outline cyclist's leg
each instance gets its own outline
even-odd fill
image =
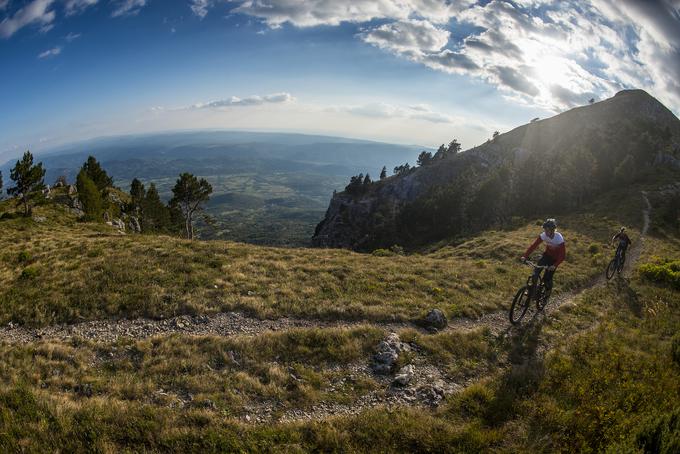
[[[532,279],[532,285],[536,284],[540,275],[542,271],[543,270],[539,268],[535,268],[533,272]],[[542,266],[546,256],[544,254],[539,260],[537,263],[538,266]]]
[[[553,280],[554,270],[550,270],[546,269],[543,275],[543,281],[547,290],[550,291],[553,285]],[[554,264],[554,260],[550,257],[545,254],[538,263],[539,265],[544,266],[551,266]]]

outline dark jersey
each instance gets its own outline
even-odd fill
[[[630,239],[626,233],[624,232],[618,232],[612,239],[612,241],[619,239],[619,245],[626,248],[632,243]]]

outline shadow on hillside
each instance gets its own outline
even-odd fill
[[[621,276],[617,276],[609,285],[613,286],[618,294],[632,314],[639,318],[642,317],[643,306],[636,291],[630,286],[630,280]]]
[[[544,319],[543,312],[535,312],[532,318],[518,327],[510,327],[500,335],[500,348],[508,352],[509,366],[500,378],[494,398],[489,404],[484,418],[486,423],[492,426],[498,426],[514,416],[517,409],[517,402],[522,400],[533,394],[538,388],[544,376],[544,363],[542,355],[539,350],[539,341]]]

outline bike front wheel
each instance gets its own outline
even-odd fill
[[[615,259],[608,264],[606,271],[606,277],[609,281],[612,278],[615,273],[617,268],[617,264]]]
[[[531,299],[529,294],[529,290],[526,285],[518,290],[513,300],[512,305],[510,309],[509,316],[510,322],[514,325],[520,322],[526,313],[529,307]]]

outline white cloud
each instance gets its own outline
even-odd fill
[[[0,10],[3,10],[7,8],[9,4],[9,0],[0,0]]]
[[[65,7],[65,11],[67,16],[72,16],[70,15],[78,14],[82,12],[89,7],[94,5],[98,3],[98,0],[66,0]]]
[[[213,6],[213,0],[190,0],[190,8],[194,14],[198,16],[202,19],[208,14],[208,10]]]
[[[282,92],[262,96],[258,95],[254,95],[242,98],[235,96],[225,99],[216,100],[202,103],[197,103],[190,106],[178,108],[167,108],[158,106],[148,109],[153,112],[179,111],[186,110],[193,110],[212,109],[216,110],[234,107],[258,106],[268,104],[285,104],[294,102],[296,100],[290,93]]]
[[[270,27],[279,27],[286,22],[299,27],[306,27],[322,25],[338,25],[343,22],[365,22],[377,18],[390,18],[407,19],[410,13],[410,9],[406,2],[383,0],[356,0],[351,2],[332,0],[254,0],[242,2],[233,12],[254,16],[264,20]]]
[[[147,4],[147,0],[119,0],[115,5],[112,17],[129,16],[138,14],[141,9]]]
[[[629,0],[550,1],[546,0],[496,0],[483,4],[471,0],[451,1],[439,0],[358,0],[350,2],[334,0],[230,0],[238,5],[231,11],[259,18],[272,28],[288,24],[298,27],[336,26],[344,22],[364,24],[377,19],[385,23],[364,27],[357,37],[371,45],[439,71],[481,79],[495,86],[508,98],[536,107],[558,110],[584,103],[591,97],[608,97],[620,89],[634,87],[646,89],[680,111],[680,2],[676,0],[641,1]],[[451,23],[475,26],[462,41],[451,41]],[[201,5],[202,15],[213,5],[213,0],[193,0]]]
[[[15,33],[23,27],[33,24],[37,24],[44,28],[50,27],[55,18],[55,12],[49,9],[55,0],[33,0],[27,5],[15,12],[13,16],[4,18],[0,24],[0,36],[7,38],[11,37]]]
[[[226,0],[237,5],[231,12],[245,14],[261,19],[274,29],[286,23],[299,27],[326,25],[334,26],[344,22],[361,23],[376,19],[386,19],[405,20],[411,17],[423,18],[433,23],[442,24],[446,23],[462,9],[477,2],[474,0],[457,0],[453,1],[435,0],[354,0],[350,1],[336,0]],[[202,18],[219,2],[215,0],[189,0],[189,6],[195,14]]]
[[[382,25],[378,27],[364,31],[359,36],[366,42],[375,45],[380,48],[400,53],[415,52],[439,52],[449,41],[450,32],[446,30],[436,27],[428,21],[412,19]]]
[[[339,106],[328,107],[328,112],[341,112],[356,116],[375,118],[420,120],[435,123],[453,123],[461,121],[457,118],[440,112],[433,111],[431,107],[425,104],[421,104],[408,106],[403,106],[380,102],[359,105]]]
[[[38,55],[37,58],[42,59],[59,55],[61,53],[62,49],[61,47],[54,47],[43,52]]]
[[[82,36],[80,33],[76,33],[70,32],[64,37],[65,41],[69,43],[74,41]]]

